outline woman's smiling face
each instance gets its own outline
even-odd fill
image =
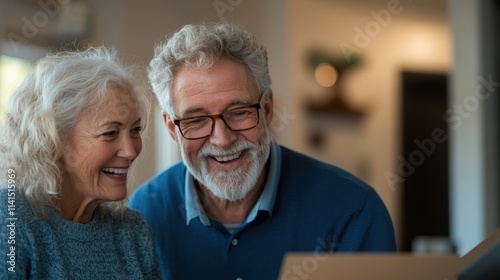
[[[135,160],[142,150],[141,128],[141,120],[136,100],[129,91],[110,87],[109,94],[102,103],[84,109],[80,118],[64,142],[64,152],[62,160],[63,174],[62,192],[71,195],[71,199],[97,201],[118,201],[124,199],[128,193],[126,183],[128,170],[133,160]]]

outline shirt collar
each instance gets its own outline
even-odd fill
[[[201,204],[195,185],[194,178],[187,169],[186,171],[185,180],[185,191],[186,197],[185,195],[186,219],[187,226],[191,220],[199,216],[201,221],[205,226],[210,226],[210,222]]]
[[[281,150],[275,141],[271,141],[270,154],[270,160],[269,171],[263,191],[261,195],[249,214],[245,223],[249,223],[255,219],[259,211],[267,211],[271,216],[274,205],[278,187],[279,175],[281,168]],[[211,226],[209,219],[201,204],[198,194],[196,190],[194,178],[189,171],[186,171],[185,180],[185,200],[186,224],[189,225],[190,221],[198,216],[203,225],[207,226]]]

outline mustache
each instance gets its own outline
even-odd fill
[[[257,147],[256,145],[248,141],[240,141],[233,143],[230,147],[226,148],[222,148],[212,144],[208,143],[202,147],[199,153],[200,157],[223,156],[234,155],[232,154],[240,153],[245,150],[252,149],[256,149]]]

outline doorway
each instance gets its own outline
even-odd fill
[[[448,105],[447,74],[420,73],[407,71],[402,71],[402,158],[399,163],[406,174],[402,187],[402,241],[400,250],[408,252],[412,250],[412,242],[419,237],[449,237],[449,216],[448,141],[448,128],[444,116]]]

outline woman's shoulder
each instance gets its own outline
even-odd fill
[[[135,210],[127,207],[125,207],[123,214],[123,220],[127,222],[135,223],[140,222],[145,222],[145,219],[142,214]]]
[[[135,210],[125,207],[123,211],[121,212],[109,213],[107,214],[105,219],[117,226],[126,227],[132,227],[134,228],[138,226],[136,225],[144,224],[147,222],[146,221],[142,214]]]
[[[138,212],[134,210],[126,207],[122,213],[117,213],[106,218],[111,225],[112,231],[118,234],[118,239],[125,240],[129,240],[130,237],[133,236],[137,242],[143,243],[144,242],[149,242],[152,238],[152,232],[148,224],[143,216]]]

